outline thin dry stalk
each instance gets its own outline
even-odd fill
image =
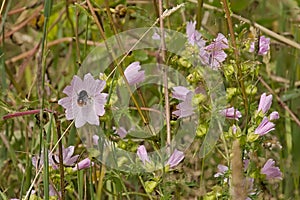
[[[247,195],[245,187],[245,179],[243,175],[243,167],[241,153],[240,144],[238,140],[236,140],[233,142],[231,163],[232,172],[231,191],[231,195],[233,200],[245,200],[247,197]]]

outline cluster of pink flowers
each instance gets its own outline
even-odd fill
[[[258,55],[266,55],[267,53],[270,49],[270,38],[266,38],[265,36],[261,36],[259,40],[259,44]],[[249,52],[254,52],[255,50],[255,42],[251,42]]]
[[[257,122],[255,130],[254,129],[254,135],[263,136],[270,132],[270,131],[275,130],[275,125],[272,121],[279,119],[279,113],[276,111],[271,112],[267,117],[268,112],[271,107],[272,103],[272,95],[266,95],[266,93],[263,93],[260,98],[258,108],[256,111],[255,118]],[[262,167],[259,172],[261,174],[261,178],[268,180],[276,179],[278,180],[282,180],[282,173],[279,167],[275,166],[275,161],[272,159],[268,159]],[[235,107],[231,107],[220,111],[220,114],[224,116],[229,119],[234,119],[238,121],[242,116],[241,112],[234,108]],[[218,166],[218,170],[214,177],[224,177],[224,181],[227,182],[226,173],[229,169],[228,167],[220,164]],[[250,160],[248,159],[243,160],[244,164],[244,170],[246,171],[249,165]],[[238,127],[234,124],[231,129],[233,134],[237,134]],[[252,178],[247,180],[251,187],[253,189],[252,187],[254,179]],[[254,193],[249,190],[250,195]],[[253,133],[248,133],[253,135]],[[248,197],[247,199],[252,199]]]
[[[265,115],[267,113],[271,106],[272,102],[272,96],[271,94],[267,96],[265,92],[261,96],[257,112],[259,115],[260,113],[264,116],[261,122],[255,130],[255,134],[262,136],[273,130],[275,130],[275,125],[272,121],[279,119],[279,114],[277,111],[273,111],[267,118]]]
[[[218,69],[225,60],[227,56],[227,55],[224,51],[224,49],[228,49],[229,48],[228,43],[228,41],[224,35],[220,33],[219,32],[217,36],[212,43],[206,46],[205,47],[206,42],[202,37],[201,33],[200,33],[195,29],[196,23],[197,22],[188,22],[186,27],[186,31],[187,37],[189,44],[194,45],[192,46],[196,45],[199,49],[199,58],[202,64],[206,66],[208,66],[215,70]]]

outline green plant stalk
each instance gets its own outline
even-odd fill
[[[45,199],[49,199],[49,161],[48,156],[49,158],[48,149],[48,145],[50,144],[51,140],[51,134],[52,120],[53,120],[51,115],[50,122],[50,123],[46,133],[46,140],[43,140],[43,144],[44,164],[43,185],[44,183],[44,193]],[[41,128],[42,130],[44,129],[42,128]]]
[[[46,58],[44,55],[46,39],[47,35],[47,30],[49,18],[51,13],[52,1],[53,0],[45,0],[44,11],[45,20],[44,22],[43,33],[41,51],[41,58],[43,59],[42,66],[42,86],[41,84],[42,92],[42,97],[41,108],[40,117],[41,125],[40,123],[41,128],[40,133],[40,137],[44,136],[43,135],[44,130],[43,113],[45,100],[44,99],[44,93],[45,87],[44,89],[45,83],[45,76]],[[50,133],[48,130],[47,135],[47,140],[43,142],[44,144],[44,172],[44,177],[43,175],[44,183],[44,195],[45,199],[49,199],[49,173],[48,152],[48,145],[50,142]]]
[[[197,29],[199,30],[201,26],[202,18],[203,2],[203,0],[198,0],[197,7],[197,14],[196,23],[197,21],[196,25],[196,29]]]
[[[83,199],[83,190],[84,192],[83,187],[83,170],[77,170],[77,179],[78,189],[78,193],[79,199]]]
[[[231,41],[234,51],[236,65],[238,78],[237,77],[238,81],[240,87],[243,99],[243,101],[245,109],[245,115],[246,123],[248,120],[248,112],[249,108],[248,101],[244,84],[242,71],[241,68],[239,60],[239,54],[236,43],[235,36],[233,28],[233,24],[231,18],[230,10],[228,5],[227,0],[221,0],[221,2],[223,5],[227,21],[230,34]]]
[[[0,51],[0,68],[1,74],[2,86],[5,91],[6,87],[5,68],[5,59],[4,52],[1,51],[1,48]],[[5,36],[4,25],[6,20],[7,14],[11,6],[11,0],[9,0],[7,4],[5,12],[3,16],[1,25],[0,36],[2,33],[2,50],[4,51],[4,46],[5,44],[4,39],[5,41]],[[4,6],[6,1],[4,0],[2,3],[1,7],[1,11],[0,15],[2,16],[2,9]]]
[[[64,173],[63,156],[63,151],[62,142],[61,139],[58,143],[59,151],[59,162],[60,178],[61,199],[65,199],[65,194],[64,189],[65,191],[64,180]],[[56,113],[54,114],[55,118],[57,133],[58,138],[61,138],[61,127],[60,122]]]

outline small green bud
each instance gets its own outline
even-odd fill
[[[248,132],[247,138],[247,142],[250,142],[251,143],[255,141],[259,138],[259,135],[254,133],[255,132],[250,132],[249,134]]]
[[[255,95],[257,92],[257,87],[253,85],[248,85],[246,89],[246,93],[250,95]]]
[[[146,181],[145,184],[145,189],[147,193],[149,193],[153,192],[153,191],[158,184],[158,182],[156,181]]]
[[[196,131],[196,135],[199,137],[200,137],[204,136],[207,132],[207,127],[204,125],[200,124],[197,129]]]
[[[227,100],[230,100],[235,94],[236,96],[237,90],[237,88],[227,88],[226,90],[226,94]]]

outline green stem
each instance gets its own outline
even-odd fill
[[[235,36],[233,28],[233,25],[229,8],[227,1],[228,0],[221,0],[221,2],[223,5],[227,21],[230,34],[231,41],[234,51],[235,58],[237,71],[238,75],[238,82],[241,89],[241,93],[242,93],[245,110],[245,113],[246,117],[245,118],[247,122],[248,116],[248,111],[249,107],[248,106],[248,102],[245,88],[243,78],[242,72],[239,60],[239,54],[238,49],[236,43]]]

